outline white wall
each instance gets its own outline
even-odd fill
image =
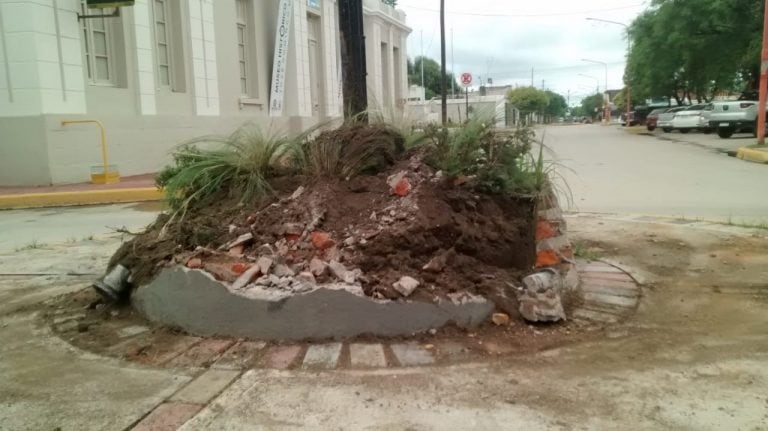
[[[154,13],[151,0],[136,0],[134,7],[123,7],[119,18],[109,18],[114,34],[114,70],[120,75],[113,86],[91,85],[88,81],[77,14],[80,10],[80,0],[0,0],[0,185],[41,185],[89,181],[90,166],[101,163],[98,128],[89,124],[61,126],[62,119],[98,118],[105,124],[111,163],[117,164],[122,176],[154,172],[167,163],[173,146],[196,136],[217,133],[226,134],[245,122],[254,122],[272,130],[300,132],[320,120],[319,116],[338,117],[342,112],[337,0],[321,0],[319,11],[320,21],[320,110],[313,114],[308,43],[307,0],[294,0],[284,116],[270,119],[268,111],[277,10],[277,0],[251,0],[252,43],[256,56],[248,76],[255,86],[257,98],[240,95],[234,0],[175,0],[180,38],[173,48],[182,55],[182,64],[175,64],[175,76],[184,83],[178,88],[168,89],[158,84]],[[365,0],[366,32],[378,32],[368,60],[386,55],[390,66],[369,79],[373,97],[386,91],[392,104],[398,96],[407,94],[405,42],[410,29],[404,25],[405,15],[376,0]],[[396,90],[395,67],[402,67],[402,90]],[[393,56],[393,48],[398,47],[403,64],[398,65]],[[388,88],[382,88],[382,72],[388,74]],[[387,43],[387,52],[381,53],[381,42]]]
[[[79,29],[76,18],[77,0],[49,0],[21,1],[1,0],[0,5],[0,116],[9,117],[36,115],[43,113],[85,113],[85,95],[79,37]]]

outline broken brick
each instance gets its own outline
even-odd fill
[[[250,266],[244,263],[238,262],[239,263],[234,263],[231,267],[232,272],[239,275],[239,274],[243,274]]]
[[[536,225],[535,236],[536,240],[539,241],[555,237],[557,235],[557,231],[555,227],[549,221],[543,220],[539,220]]]
[[[323,250],[331,247],[336,244],[331,238],[329,234],[324,232],[319,231],[315,231],[310,234],[312,245],[318,249]]]
[[[220,263],[210,263],[206,262],[204,265],[204,269],[208,272],[212,274],[217,280],[223,281],[232,282],[238,278],[238,274],[234,273],[228,264]]]
[[[393,189],[393,193],[401,197],[405,197],[410,193],[411,189],[411,184],[406,178],[402,178],[401,180],[397,182]]]
[[[285,234],[285,237],[286,241],[291,242],[295,242],[299,240],[301,236],[297,234]]]
[[[186,266],[191,269],[197,269],[202,268],[203,264],[201,259],[199,258],[191,258],[186,262]]]
[[[554,266],[560,263],[561,261],[556,251],[552,250],[544,250],[537,253],[536,262],[536,268],[548,267],[549,266]]]

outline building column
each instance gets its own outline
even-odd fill
[[[214,24],[213,9],[213,0],[188,0],[189,12],[189,21],[191,37],[195,106],[197,115],[220,115],[219,105],[220,103],[219,96]]]
[[[339,66],[338,48],[339,40],[339,28],[337,22],[337,14],[338,8],[336,0],[325,0],[323,3],[322,30],[323,36],[324,68],[326,72],[325,81],[326,82],[324,98],[326,116],[333,117],[341,115],[341,76]]]
[[[136,68],[138,86],[137,91],[139,102],[139,114],[146,115],[155,115],[157,111],[155,94],[156,92],[153,56],[154,51],[152,41],[152,22],[150,17],[148,0],[137,0],[132,8],[134,17],[134,35],[136,55]]]

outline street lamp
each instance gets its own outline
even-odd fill
[[[596,93],[599,93],[599,78],[595,77],[595,76],[583,74],[580,73],[577,75],[588,78],[593,79],[596,81]]]
[[[610,118],[610,111],[609,102],[610,102],[608,94],[608,63],[600,61],[588,59],[582,59],[582,61],[603,65],[605,69],[605,84],[604,107],[604,121],[607,126]]]
[[[627,57],[626,72],[627,80],[626,84],[627,90],[626,105],[627,103],[626,112],[626,124],[628,128],[630,124],[631,94],[631,85],[630,76],[628,72],[629,68],[629,58],[631,47],[631,41],[629,33],[629,26],[623,23],[615,21],[596,18],[588,17],[587,16],[586,20],[591,21],[602,22],[610,24],[617,25],[624,27],[626,32],[627,42]]]

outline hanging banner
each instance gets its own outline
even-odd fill
[[[285,80],[288,57],[288,53],[290,34],[290,25],[292,18],[292,8],[293,0],[280,0],[277,25],[273,63],[272,82],[271,87],[269,115],[273,117],[282,116],[285,91]]]

